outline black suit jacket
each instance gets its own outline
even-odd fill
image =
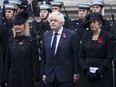
[[[48,82],[52,82],[54,80],[54,76],[56,75],[59,81],[63,82],[67,81],[71,81],[73,79],[73,75],[79,73],[78,62],[78,56],[80,45],[79,46],[80,42],[79,44],[79,38],[76,32],[71,30],[67,29],[64,28],[62,32],[62,33],[59,43],[55,57],[53,55],[51,48],[51,42],[52,34],[53,32],[51,31],[44,33],[43,37],[43,41],[42,58],[42,75],[46,75],[47,79]]]

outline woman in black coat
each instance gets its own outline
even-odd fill
[[[27,19],[23,18],[23,14],[19,15],[18,15],[14,18],[13,23],[13,30],[14,28],[13,34],[13,38],[10,38],[8,43],[8,47],[6,56],[5,65],[5,73],[6,81],[8,81],[8,87],[34,87],[34,83],[38,81],[39,79],[39,71],[37,70],[39,70],[38,66],[39,68],[38,62],[39,64],[38,53],[37,43],[35,39],[29,36],[29,26],[26,22]]]
[[[90,13],[90,18],[88,22],[90,26],[90,30],[92,30],[87,34],[86,34],[82,42],[82,44],[80,52],[80,58],[81,72],[82,70],[81,77],[81,86],[79,87],[113,87],[113,77],[112,66],[113,50],[113,36],[108,32],[101,29],[102,27],[103,22],[103,18],[102,18],[101,14],[97,13]]]

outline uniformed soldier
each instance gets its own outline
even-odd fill
[[[5,26],[3,27],[6,28],[8,30],[9,34],[9,35],[7,36],[12,37],[12,30],[13,24],[12,26],[12,21],[16,15],[17,13],[17,5],[11,4],[6,4],[4,5],[5,9],[5,18],[3,20],[2,18],[1,25]]]
[[[10,4],[14,4],[18,6],[17,13],[18,14],[23,13],[23,12],[28,14],[27,10],[28,6],[28,1],[26,0],[10,0],[8,1]]]
[[[92,12],[102,13],[102,12],[104,5],[105,5],[103,0],[92,0],[91,4],[91,8]],[[110,22],[106,19],[104,19],[103,28],[104,29],[108,31],[110,31]]]
[[[42,21],[38,22],[34,20],[33,20],[32,24],[31,35],[37,39],[38,46],[38,50],[41,55],[42,40],[43,33],[46,32],[50,31],[51,29],[49,25],[48,18],[49,14],[52,12],[52,8],[51,5],[45,4],[41,4],[41,5],[37,7],[40,9],[40,13],[37,15],[40,15],[40,20]],[[40,87],[44,84],[40,84],[39,87]],[[40,63],[41,61],[41,56],[39,57],[40,59]]]
[[[52,12],[59,11],[57,12],[62,12],[62,8],[64,8],[65,16],[66,14],[64,26],[62,27],[66,27],[65,28],[73,30],[74,29],[72,21],[69,19],[67,11],[65,9],[64,3],[62,2],[55,1],[51,1],[50,3],[52,7]]]
[[[88,16],[89,12],[90,14],[90,5],[89,4],[81,3],[82,4],[78,4],[78,13],[79,19],[77,20],[73,20],[73,23],[74,29],[78,34],[81,40],[82,40],[83,37],[85,33],[89,30],[88,26],[85,26],[85,22],[86,23],[88,19],[87,20]]]
[[[50,30],[51,30],[49,25],[48,18],[49,14],[53,11],[51,9],[53,8],[49,5],[47,4],[43,4],[38,7],[40,10],[40,14],[37,14],[41,16],[40,17],[41,21],[37,23],[36,21],[37,25],[37,26],[38,27],[34,28],[35,25],[32,25],[32,32],[31,30],[32,36],[36,37],[36,35],[42,36],[44,32],[46,32]],[[33,23],[32,22],[32,24],[33,24]]]

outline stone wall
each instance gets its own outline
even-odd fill
[[[53,0],[56,1],[63,1],[66,6],[75,6],[79,3],[90,3],[92,1],[90,0]],[[110,5],[115,4],[116,4],[116,0],[104,0],[105,4],[112,4]],[[3,1],[4,0],[0,0],[0,4],[2,5]],[[30,2],[33,0],[28,0],[30,4]]]

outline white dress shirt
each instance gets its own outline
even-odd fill
[[[55,50],[55,54],[56,54],[58,46],[61,36],[63,30],[63,26],[57,33],[58,33],[57,36],[57,40]],[[53,31],[51,43],[51,47],[52,47],[53,39],[55,35],[55,31]]]

